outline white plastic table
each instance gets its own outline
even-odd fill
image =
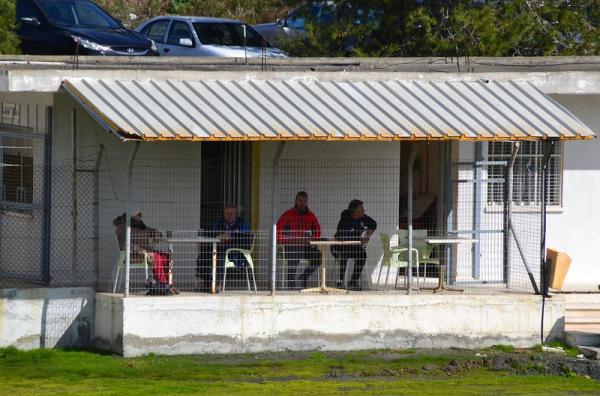
[[[211,291],[212,295],[217,293],[216,287],[217,265],[217,245],[221,240],[218,238],[203,237],[200,236],[196,237],[173,237],[165,239],[169,245],[169,250],[173,252],[173,244],[198,243],[212,243],[212,272]]]
[[[446,235],[444,236],[428,237],[424,239],[425,242],[432,245],[467,244],[472,244],[477,242],[476,239],[460,237],[453,235]],[[432,291],[455,291],[462,292],[462,289],[455,289],[446,287],[444,283],[445,264],[441,264],[439,271],[439,282],[437,287]]]
[[[328,240],[324,239],[320,240],[309,241],[309,245],[318,247],[321,253],[321,264],[320,268],[321,274],[321,285],[316,288],[310,288],[301,290],[301,292],[318,292],[327,294],[328,293],[347,293],[347,290],[331,287],[326,286],[326,262],[327,248],[333,246],[342,246],[361,245],[361,241],[350,241]]]

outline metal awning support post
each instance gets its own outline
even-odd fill
[[[132,214],[133,181],[133,165],[139,148],[140,142],[136,141],[128,160],[127,193],[126,209],[125,214],[126,229],[125,258],[125,297],[129,296],[130,273],[131,239],[131,223],[130,218]]]
[[[104,152],[104,145],[100,144],[93,171],[94,179],[94,253],[95,281],[96,288],[99,284],[99,269],[100,265],[99,261],[100,239],[99,237],[100,229],[99,221],[100,217],[100,211],[99,194],[100,182],[99,173],[102,159]]]
[[[272,266],[271,271],[271,294],[275,296],[276,288],[277,246],[277,216],[278,208],[276,203],[279,189],[279,161],[285,146],[285,141],[280,141],[273,159],[272,167],[273,177],[272,175],[271,198],[271,224],[272,222],[271,249]]]
[[[473,238],[477,241],[473,244],[472,263],[472,275],[473,279],[480,279],[481,239],[481,221],[482,211],[483,189],[482,185],[483,173],[483,142],[475,142],[475,165],[474,184],[473,193],[474,197],[473,214]]]
[[[42,270],[42,279],[45,285],[50,285],[50,265],[51,243],[51,210],[52,196],[51,192],[52,180],[52,145],[53,123],[53,111],[51,106],[46,107],[46,131],[44,155],[44,179],[43,183],[44,207],[43,236],[44,234],[43,245]]]
[[[504,209],[504,247],[503,264],[504,268],[503,273],[503,281],[507,287],[509,286],[510,276],[511,254],[511,233],[512,211],[513,187],[514,164],[520,148],[520,142],[515,142],[513,145],[510,159],[505,170],[505,186]]]
[[[407,217],[408,239],[408,284],[407,293],[411,295],[412,287],[412,283],[413,243],[413,171],[418,149],[417,143],[412,143],[408,161],[407,186]]]

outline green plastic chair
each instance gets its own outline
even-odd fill
[[[149,255],[146,251],[143,254],[143,259],[136,261],[130,261],[130,270],[135,269],[145,269],[146,282],[148,279]],[[126,261],[126,251],[120,251],[120,255],[117,264],[116,274],[113,287],[113,293],[116,293],[117,286],[119,281],[119,278],[121,270],[125,271]]]
[[[398,276],[400,268],[407,268],[408,272],[408,247],[402,247],[399,241],[400,239],[398,235],[390,236],[389,234],[381,233],[380,235],[383,251],[383,256],[376,287],[378,289],[381,278],[383,267],[388,266],[387,271],[384,290],[387,290],[387,286],[389,278],[390,271],[394,268],[396,272],[395,288],[397,288]],[[416,264],[417,272],[417,287],[418,289],[419,269],[419,253],[417,248],[413,247],[413,265]],[[408,278],[405,275],[405,284]]]
[[[439,258],[432,257],[434,250],[434,245],[426,243],[428,233],[428,229],[417,229],[413,231],[413,247],[417,249],[419,253],[419,264],[424,264],[423,276],[425,281],[427,277],[427,266],[428,264],[440,267],[441,263],[441,259]],[[408,230],[399,230],[398,233],[401,246],[408,246]]]
[[[226,277],[228,268],[236,268],[236,263],[229,258],[231,253],[237,252],[242,254],[246,260],[247,264],[244,268],[245,269],[248,291],[251,290],[249,274],[248,268],[250,268],[255,293],[257,291],[257,287],[255,277],[254,264],[252,258],[252,253],[254,249],[255,237],[253,234],[250,249],[230,248],[225,251],[224,264],[224,270],[222,287],[222,291],[225,292]]]

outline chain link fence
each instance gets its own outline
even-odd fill
[[[102,146],[91,147],[73,162],[54,164],[50,169],[19,159],[20,172],[4,171],[5,185],[0,240],[0,278],[6,287],[47,284],[51,286],[94,286],[100,291],[125,291],[126,223],[132,225],[129,292],[136,295],[211,292],[319,292],[323,286],[333,293],[356,290],[379,292],[417,290],[421,292],[451,289],[472,293],[507,292],[531,293],[539,283],[541,224],[541,206],[533,204],[524,211],[512,196],[511,228],[507,226],[507,184],[520,193],[542,176],[537,162],[514,169],[509,179],[506,169],[507,159],[497,158],[462,162],[449,159],[445,144],[416,143],[411,189],[408,184],[411,144],[403,145],[397,159],[284,159],[279,162],[274,208],[271,203],[272,161],[252,163],[248,145],[217,146],[201,145],[212,153],[199,152],[197,159],[168,158],[135,160],[129,187],[127,158],[107,153]],[[299,213],[296,200],[300,191],[306,192],[306,204],[319,227],[307,223],[306,212]],[[367,216],[353,217],[358,199]],[[131,200],[131,213],[124,219],[128,196]],[[273,219],[278,223],[278,237],[273,239]],[[41,140],[30,147],[43,151]],[[5,164],[17,161],[5,155]],[[51,181],[51,188],[46,189],[45,176]],[[21,183],[8,183],[10,176]],[[412,198],[412,215],[407,209]],[[19,198],[21,203],[7,201]]]

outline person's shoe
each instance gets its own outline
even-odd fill
[[[336,283],[336,287],[339,289],[346,289],[346,286],[343,281],[339,281]]]

